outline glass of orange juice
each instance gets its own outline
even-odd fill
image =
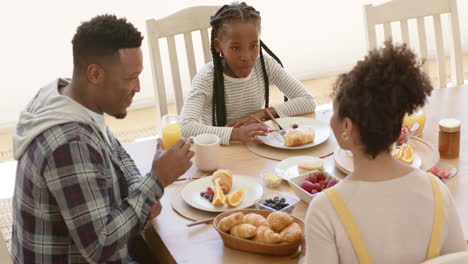
[[[417,110],[412,114],[410,115],[405,115],[404,119],[403,120],[403,126],[407,126],[409,130],[417,136],[421,135],[424,128],[426,118],[425,111],[421,108]]]
[[[162,118],[162,135],[163,149],[166,150],[168,149],[176,143],[181,137],[181,129],[178,121],[179,119],[178,115],[174,114],[167,114],[169,115],[164,115]]]

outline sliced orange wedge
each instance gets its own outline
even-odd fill
[[[413,148],[409,145],[407,145],[404,149],[402,156],[401,155],[400,160],[406,163],[412,163],[414,159],[414,155]]]
[[[215,205],[222,205],[226,202],[226,198],[219,183],[219,180],[216,180],[215,182],[215,186],[214,195],[212,203]]]
[[[239,206],[243,199],[244,194],[244,190],[242,188],[230,194],[226,197],[227,204],[233,207]]]

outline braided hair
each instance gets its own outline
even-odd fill
[[[247,22],[252,21],[260,23],[261,18],[259,12],[244,2],[222,6],[210,19],[210,23],[212,27],[211,36],[211,51],[214,67],[213,90],[212,115],[212,122],[213,126],[225,126],[227,122],[226,117],[225,92],[222,61],[220,53],[216,51],[214,42],[220,32],[221,27],[225,24],[239,21],[244,23]],[[269,108],[269,79],[266,70],[263,53],[263,48],[271,56],[282,66],[283,66],[279,58],[260,40],[260,50],[259,54],[262,67],[265,89],[265,108]],[[284,101],[287,101],[286,96]]]

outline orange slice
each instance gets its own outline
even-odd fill
[[[406,163],[412,163],[414,159],[414,155],[413,148],[409,145],[407,145],[404,149],[403,155],[400,158],[400,160]]]
[[[226,197],[227,204],[233,207],[239,206],[243,199],[244,194],[244,190],[242,188],[230,194]]]
[[[221,187],[218,180],[215,181],[215,186],[214,195],[212,203],[215,205],[222,205],[226,202],[226,198]]]

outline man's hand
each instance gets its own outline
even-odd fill
[[[162,210],[162,206],[160,201],[156,203],[152,208],[148,216],[148,220],[151,220],[158,216],[161,212]]]
[[[159,138],[157,148],[155,155],[153,159],[152,167],[151,171],[153,176],[157,177],[164,187],[172,183],[179,177],[185,173],[191,166],[192,164],[191,160],[194,155],[194,152],[190,150],[190,144],[186,143],[185,139],[181,139],[174,145],[166,151],[162,150],[162,142]]]
[[[253,142],[262,143],[262,141],[258,139],[257,140],[257,136],[265,136],[268,131],[268,127],[266,125],[258,123],[253,123],[255,124],[251,124],[233,129],[232,131],[230,140],[233,141],[249,142]]]

